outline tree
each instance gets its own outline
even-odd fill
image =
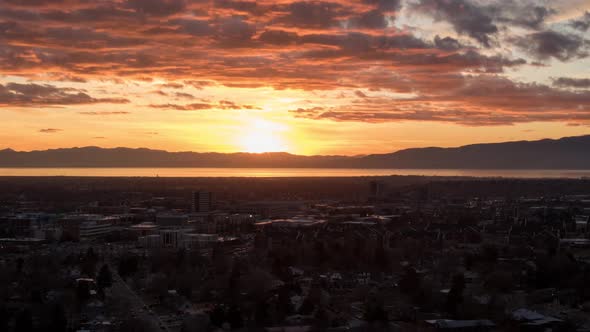
[[[65,310],[62,304],[57,304],[53,306],[52,318],[51,323],[50,323],[48,331],[51,332],[65,332],[67,328],[67,319],[66,315]]]
[[[238,329],[243,327],[243,320],[241,311],[238,305],[234,304],[235,305],[231,305],[227,313],[227,319],[232,329]]]
[[[7,309],[4,304],[0,304],[0,331],[8,331],[8,325],[11,317]]]
[[[20,273],[22,272],[24,265],[24,259],[21,257],[19,257],[16,262],[16,265],[17,273],[21,274]]]
[[[99,272],[97,276],[97,285],[100,290],[103,290],[104,288],[108,288],[112,286],[112,275],[110,270],[107,264],[104,264],[99,271]]]
[[[30,310],[28,309],[24,309],[18,314],[16,318],[14,331],[17,332],[31,332],[33,331],[32,320],[32,315]]]
[[[138,262],[139,264],[137,257],[133,256],[126,256],[128,257],[123,257],[119,263],[118,267],[118,271],[119,275],[123,278],[130,276],[136,273],[138,269]]]
[[[413,267],[407,267],[399,283],[400,289],[404,294],[410,295],[415,294],[419,290],[421,281],[419,275]]]
[[[447,312],[455,316],[457,315],[458,307],[463,301],[463,293],[465,286],[465,280],[463,274],[458,274],[453,277],[452,285],[447,297]]]
[[[323,306],[320,306],[316,311],[313,317],[313,325],[319,330],[324,330],[330,327],[331,323],[330,320],[330,316],[327,311]]]
[[[256,305],[255,312],[254,316],[256,324],[259,327],[263,327],[267,324],[269,317],[268,310],[268,306],[265,300],[259,300]]]
[[[90,291],[89,284],[86,282],[81,281],[77,283],[76,292],[76,297],[78,301],[79,304],[82,304],[86,302],[90,297]]]
[[[223,305],[216,305],[213,310],[210,314],[210,320],[213,325],[219,327],[221,327],[226,320],[225,309]]]
[[[384,308],[384,302],[382,298],[375,291],[371,291],[365,302],[364,318],[367,322],[371,323],[376,322],[385,322],[388,320],[387,313]]]

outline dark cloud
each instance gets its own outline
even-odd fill
[[[186,0],[127,0],[125,5],[129,8],[133,9],[139,13],[148,15],[157,16],[167,16],[178,13],[186,9]]]
[[[499,6],[491,9],[491,11],[497,13],[496,17],[497,21],[532,29],[538,29],[542,28],[547,18],[551,15],[557,12],[551,8],[530,4],[518,4],[511,0],[508,4]]]
[[[535,57],[532,65],[546,65],[541,61],[554,58],[564,61],[584,57],[587,51],[587,43],[580,34],[546,31],[545,22],[554,12],[551,8],[532,1],[500,0],[417,0],[404,2],[410,11],[422,13],[450,24],[462,37],[440,35],[426,41],[410,27],[388,27],[388,22],[398,18],[402,4],[400,0],[323,1],[221,0],[69,0],[65,2],[45,0],[11,1],[5,2],[0,14],[0,68],[3,74],[38,80],[40,73],[54,81],[89,83],[94,81],[123,83],[129,79],[147,82],[171,82],[157,87],[156,93],[166,97],[167,101],[149,106],[160,109],[185,111],[259,109],[253,105],[241,105],[231,101],[206,101],[185,92],[219,85],[241,88],[271,87],[277,89],[325,90],[339,89],[350,91],[343,96],[352,100],[349,106],[334,108],[322,106],[294,110],[292,114],[309,118],[374,122],[412,120],[443,121],[473,125],[506,124],[533,121],[552,121],[583,122],[588,102],[586,92],[566,88],[583,88],[585,81],[556,79],[553,87],[523,84],[500,78],[496,75],[526,64],[528,60],[497,55],[494,46],[504,55],[507,47],[517,45]],[[128,101],[120,98],[99,98],[84,90],[37,84],[0,84],[0,105],[29,107]],[[587,14],[571,22],[571,27],[585,32]],[[390,99],[378,97],[391,92],[408,94],[412,98]],[[522,38],[509,37],[514,25],[527,35]],[[123,114],[115,112],[79,112],[91,116]],[[383,91],[367,97],[363,91]]]
[[[192,86],[193,88],[200,89],[198,90],[205,88],[203,87],[211,86],[215,85],[215,83],[211,81],[207,81],[191,80],[187,80],[183,83]]]
[[[345,7],[338,3],[318,1],[313,2],[303,1],[297,1],[288,5],[286,14],[278,18],[275,22],[289,26],[305,28],[315,28],[322,29],[337,26],[339,19],[347,16],[350,12]]]
[[[460,71],[501,72],[504,67],[520,65],[522,61],[482,55],[476,50],[467,48],[451,37],[439,37],[432,41],[425,41],[406,31],[391,30],[381,31],[385,24],[381,17],[398,15],[399,1],[364,1],[354,2],[332,1],[292,2],[258,1],[254,3],[235,1],[217,1],[213,7],[209,1],[189,1],[184,12],[161,16],[147,15],[154,3],[124,2],[106,0],[96,4],[72,0],[69,8],[62,7],[28,9],[23,9],[40,20],[33,25],[19,22],[1,27],[6,43],[0,43],[0,63],[6,75],[26,75],[38,71],[58,72],[86,80],[109,77],[143,80],[156,76],[199,89],[218,84],[233,87],[249,87],[272,86],[280,89],[289,88],[313,89],[356,88],[362,83],[351,80],[366,64],[408,76],[405,87],[395,86],[396,89],[420,89],[421,82],[438,81],[447,74]],[[345,23],[359,20],[361,26],[343,28]],[[380,86],[384,84],[367,77],[366,82]],[[96,12],[96,16],[80,13],[91,9]],[[166,6],[181,8],[174,2],[164,2]],[[175,97],[173,93],[163,90],[162,94]],[[138,11],[137,6],[147,7]]]
[[[437,35],[436,35],[434,39],[434,43],[437,48],[448,51],[455,51],[460,49],[463,48],[459,41],[455,39],[450,37],[446,37],[442,38]]]
[[[504,24],[523,27],[536,30],[542,28],[547,18],[557,12],[551,8],[529,3],[524,3],[520,1],[508,0],[484,3],[471,0],[420,0],[418,3],[413,5],[413,9],[430,15],[437,20],[446,21],[451,24],[458,33],[466,35],[474,39],[486,47],[492,46],[492,42],[500,29],[499,25]]]
[[[186,33],[193,36],[206,36],[214,32],[214,28],[213,28],[208,20],[190,19],[176,19],[169,22],[171,24],[178,27],[178,31]],[[174,34],[177,30],[171,28],[161,27],[157,27],[158,30],[150,30],[149,32],[150,34],[157,33],[167,33]]]
[[[121,98],[94,98],[90,96],[82,90],[70,88],[61,88],[46,84],[41,85],[32,83],[25,84],[15,83],[8,83],[4,85],[0,84],[0,106],[24,106],[47,105],[69,105],[82,104],[105,103],[125,103],[129,100]]]
[[[387,21],[384,15],[380,10],[375,9],[364,13],[360,15],[351,19],[352,26],[361,28],[372,29],[382,29],[387,27]]]
[[[526,36],[514,39],[514,44],[526,51],[531,55],[541,60],[545,60],[553,58],[563,61],[579,58],[583,58],[588,56],[588,42],[581,37],[571,34],[563,33],[551,30],[547,30],[530,34]]]
[[[202,103],[182,104],[184,105],[178,104],[173,104],[170,103],[166,104],[151,104],[148,106],[152,108],[165,109],[169,109],[183,111],[188,111],[209,110],[215,107],[211,104],[207,103]]]
[[[252,14],[260,14],[265,11],[262,7],[258,5],[256,1],[250,1],[228,0],[214,0],[215,6],[219,8],[230,9],[239,12],[244,12]]]
[[[450,23],[458,33],[467,35],[476,40],[486,47],[491,47],[491,39],[499,30],[488,10],[483,7],[477,6],[466,0],[421,0],[416,8],[432,15],[436,20],[444,20]]]
[[[195,98],[192,94],[181,92],[177,92],[173,95],[178,98],[191,99],[195,99]]]
[[[363,0],[364,3],[370,4],[375,6],[378,10],[387,12],[396,11],[400,10],[402,6],[401,0]]]
[[[400,99],[390,98],[379,98],[359,99],[347,105],[339,107],[323,107],[301,108],[290,111],[294,116],[315,119],[327,119],[337,121],[376,122],[411,121],[428,121],[449,122],[471,126],[508,125],[519,123],[542,121],[562,121],[569,122],[590,120],[590,92],[575,92],[552,88],[548,86],[536,84],[516,83],[502,77],[475,76],[464,78],[461,85],[450,87],[430,96]]]
[[[590,11],[589,13],[588,11],[584,13],[584,15],[577,19],[571,21],[570,25],[574,28],[581,31],[587,31],[590,27]]]
[[[240,43],[249,41],[253,37],[256,32],[256,26],[247,22],[241,18],[235,17],[231,18],[222,20],[219,26],[219,39],[223,42],[228,43],[235,43],[239,45]]]
[[[171,82],[167,83],[158,85],[163,88],[177,89],[181,89],[184,88],[184,85],[180,83]]]
[[[361,91],[360,90],[356,90],[355,93],[356,96],[362,98],[367,98],[367,95]]]
[[[49,5],[62,4],[67,0],[3,0],[7,3],[8,3],[20,6],[40,6]]]
[[[130,112],[124,111],[83,111],[77,113],[84,115],[101,116],[120,115],[125,115],[130,114]]]
[[[183,111],[215,110],[217,109],[222,110],[250,110],[259,109],[258,107],[251,105],[241,104],[237,104],[231,101],[223,100],[216,103],[211,103],[205,102],[186,104],[174,104],[170,103],[164,104],[152,104],[148,107],[163,109],[167,109]]]
[[[584,88],[590,88],[590,79],[586,78],[579,78],[559,77],[561,78],[554,79],[553,82],[554,85],[563,87]]]
[[[46,128],[42,129],[39,129],[39,132],[42,133],[57,133],[63,131],[63,129],[51,128]]]
[[[280,45],[286,45],[295,43],[299,40],[299,36],[295,33],[282,30],[267,30],[260,34],[258,38],[259,41],[269,44]]]

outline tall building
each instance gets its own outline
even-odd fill
[[[212,209],[212,193],[204,191],[197,191],[193,192],[192,203],[192,211],[197,213],[210,212]]]
[[[377,202],[381,197],[383,189],[383,183],[379,181],[375,180],[373,180],[369,182],[369,202]]]

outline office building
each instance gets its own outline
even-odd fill
[[[192,211],[196,213],[206,213],[212,211],[212,193],[204,191],[197,191],[193,192],[192,201]]]

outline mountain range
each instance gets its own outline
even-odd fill
[[[390,168],[413,169],[590,169],[590,135],[555,139],[546,139],[535,141],[520,141],[497,143],[465,145],[460,147],[446,148],[435,147],[406,149],[391,153],[359,156],[305,156],[279,152],[257,154],[253,153],[218,153],[172,152],[142,148],[111,148],[89,147],[66,148],[24,152],[10,149],[0,150],[0,167],[253,167],[276,168]]]

